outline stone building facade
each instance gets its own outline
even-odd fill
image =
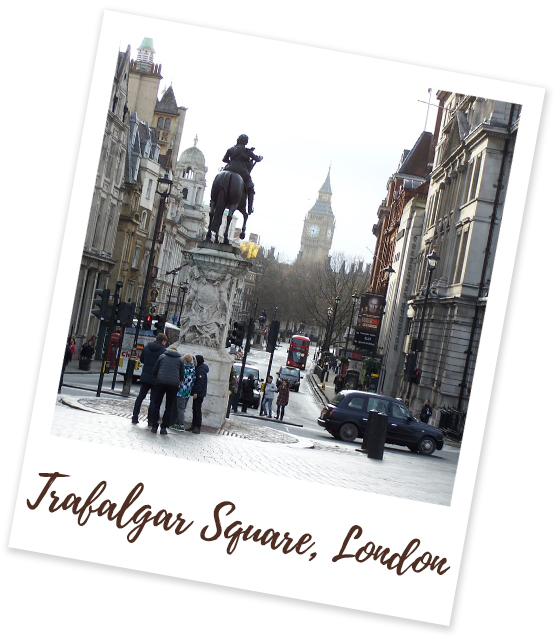
[[[130,62],[130,46],[123,52],[119,52],[111,92],[101,153],[98,166],[94,190],[72,311],[69,329],[76,339],[78,349],[88,336],[99,333],[99,322],[91,313],[95,289],[108,287],[110,274],[116,262],[114,248],[123,198],[122,182],[124,177],[128,131],[128,114],[127,97]]]
[[[406,351],[416,350],[412,345],[422,323],[422,348],[417,351],[417,366],[422,372],[419,386],[399,379],[398,396],[406,397],[412,409],[419,410],[425,399],[429,399],[434,408],[432,423],[439,424],[442,408],[450,408],[463,416],[467,409],[490,284],[520,115],[520,105],[442,91],[437,94],[441,113],[441,124],[423,223],[422,238],[416,265],[414,290],[409,302],[409,320]],[[431,276],[430,294],[425,308],[424,302],[429,275],[426,257],[434,248],[440,258]]]

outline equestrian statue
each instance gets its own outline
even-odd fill
[[[254,154],[254,148],[247,148],[248,136],[243,134],[238,137],[236,145],[228,149],[222,161],[227,163],[215,177],[211,190],[210,213],[210,220],[206,240],[210,242],[218,243],[218,232],[222,222],[224,210],[228,209],[226,228],[224,235],[223,244],[229,244],[229,229],[234,212],[238,210],[243,216],[243,226],[239,237],[244,240],[247,221],[247,217],[253,213],[254,185],[251,176],[251,172],[255,164],[261,161],[264,157]],[[211,238],[214,232],[214,240]]]

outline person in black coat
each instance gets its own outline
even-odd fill
[[[420,421],[424,423],[428,424],[429,419],[432,414],[432,409],[429,403],[429,400],[427,399],[424,404],[421,410],[420,415]]]
[[[150,390],[151,392],[151,402],[153,395],[152,390],[156,384],[156,380],[153,371],[156,362],[160,356],[165,350],[168,343],[168,337],[163,333],[158,333],[155,340],[156,341],[148,343],[141,353],[140,360],[143,365],[140,381],[140,386],[139,393],[135,402],[132,417],[132,424],[139,424],[139,416],[142,403]]]
[[[156,433],[158,429],[158,422],[160,414],[160,408],[163,398],[166,397],[165,409],[160,427],[160,434],[165,435],[171,419],[173,405],[176,399],[178,389],[181,382],[184,378],[184,366],[183,357],[173,348],[165,351],[160,356],[156,362],[153,369],[153,373],[156,379],[156,383],[152,392],[152,398],[148,416],[151,432]]]
[[[197,363],[196,370],[195,369],[196,375],[195,382],[192,389],[193,405],[192,407],[193,415],[191,428],[186,428],[186,431],[190,431],[195,434],[199,434],[202,426],[202,403],[207,393],[208,381],[207,374],[208,376],[209,369],[208,365],[204,362],[204,357],[198,354],[195,358]]]
[[[247,412],[247,407],[253,403],[255,386],[254,374],[249,374],[247,379],[243,379],[242,384],[242,390],[241,394],[242,402],[242,412]]]
[[[61,393],[63,383],[63,379],[66,367],[72,359],[72,351],[70,347],[70,339],[66,343],[65,351],[62,368],[61,375],[59,383],[58,393]]]

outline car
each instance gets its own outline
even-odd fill
[[[300,382],[303,377],[300,372],[298,368],[291,367],[281,366],[277,374],[280,378],[280,380],[288,380],[289,384],[290,390],[294,391],[299,392]]]
[[[443,438],[441,430],[435,427],[418,421],[402,400],[367,392],[352,390],[342,390],[322,410],[318,424],[325,429],[337,439],[350,442],[363,437],[368,420],[369,411],[374,410],[388,415],[388,425],[386,439],[386,443],[408,447],[411,451],[420,453],[424,455],[430,455],[443,448]]]
[[[260,374],[258,369],[254,367],[246,365],[244,371],[243,379],[248,379],[249,374],[253,374],[255,382],[254,396],[253,400],[248,405],[248,407],[258,409],[260,404],[260,392],[259,388]],[[233,367],[239,377],[241,371],[241,363],[234,363]],[[243,401],[240,390],[240,395],[238,403],[243,404]]]

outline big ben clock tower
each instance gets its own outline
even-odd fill
[[[331,206],[331,199],[332,193],[330,183],[330,168],[326,179],[319,191],[318,197],[315,203],[305,217],[298,260],[305,262],[318,263],[322,263],[328,258],[331,247],[335,223],[334,215]]]

